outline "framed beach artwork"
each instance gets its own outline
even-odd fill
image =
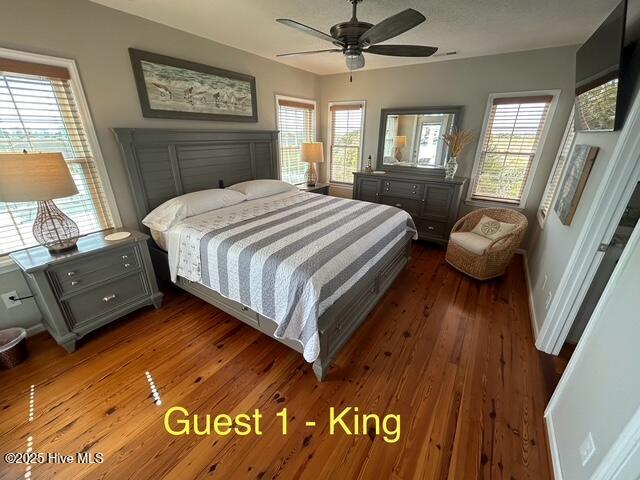
[[[130,48],[129,51],[135,80],[144,117],[199,120],[257,122],[256,88],[255,77],[153,53]]]
[[[555,211],[564,225],[570,225],[576,212],[577,208],[599,150],[598,147],[583,145],[575,145],[574,149],[571,156],[567,162],[566,169],[558,194],[557,200],[555,204]]]

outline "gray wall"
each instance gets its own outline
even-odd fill
[[[127,178],[117,145],[109,128],[114,127],[163,127],[217,129],[275,129],[275,93],[318,99],[320,77],[252,54],[83,0],[31,0],[5,1],[0,4],[0,47],[76,59],[77,64],[117,203],[125,226],[137,225]],[[214,122],[150,119],[142,117],[128,53],[129,46],[156,52],[256,76],[259,123]],[[23,306],[6,311],[0,302],[0,328],[16,324],[27,325],[39,322],[39,314],[28,299]],[[10,276],[0,275],[0,293],[26,287],[18,275],[11,272]]]
[[[526,205],[525,212],[532,224],[535,220],[535,213],[546,184],[573,102],[573,83],[576,46],[564,47],[448,61],[426,64],[359,72],[353,73],[353,82],[349,83],[349,74],[330,75],[322,78],[321,89],[322,119],[321,123],[322,137],[326,139],[327,115],[327,101],[366,100],[366,109],[364,139],[364,160],[370,153],[375,160],[379,133],[380,109],[394,107],[460,105],[464,107],[463,128],[480,132],[489,94],[495,93],[555,89],[561,89],[561,95]],[[477,140],[466,148],[460,160],[459,176],[470,177],[477,145]],[[462,212],[472,209],[467,207]]]
[[[552,208],[542,229],[536,220],[531,227],[531,239],[528,251],[528,261],[535,320],[539,332],[547,316],[546,299],[550,293],[553,297],[560,282],[579,236],[582,230],[608,163],[619,139],[619,132],[608,133],[578,133],[576,137],[576,143],[598,146],[600,150],[570,226],[564,226]],[[545,274],[547,278],[547,282],[543,289]]]
[[[592,318],[551,403],[548,411],[553,423],[564,478],[574,480],[588,479],[639,407],[640,389],[640,378],[634,371],[640,363],[640,350],[637,345],[640,335],[638,281],[640,277],[640,229],[636,228],[628,246],[597,309]],[[593,435],[596,452],[584,468],[581,464],[577,449],[589,431]],[[634,476],[622,476],[618,478],[635,478],[639,471],[635,469]],[[636,457],[636,465],[640,463]]]

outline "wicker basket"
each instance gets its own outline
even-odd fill
[[[26,337],[27,331],[22,328],[8,328],[10,329],[0,330],[0,369],[9,369],[16,366],[27,358]]]

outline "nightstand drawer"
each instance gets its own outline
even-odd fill
[[[125,273],[136,270],[141,266],[135,247],[129,247],[88,257],[65,263],[59,267],[49,269],[60,294],[71,294],[88,286]]]
[[[139,273],[121,278],[91,289],[73,296],[62,302],[63,306],[70,314],[68,318],[73,327],[89,323],[95,319],[102,316],[119,307],[135,301],[149,294],[144,277],[142,273]]]

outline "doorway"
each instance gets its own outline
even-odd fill
[[[571,345],[577,344],[619,260],[640,217],[640,184],[638,182],[619,222],[612,239],[599,266],[582,303],[565,342]]]

